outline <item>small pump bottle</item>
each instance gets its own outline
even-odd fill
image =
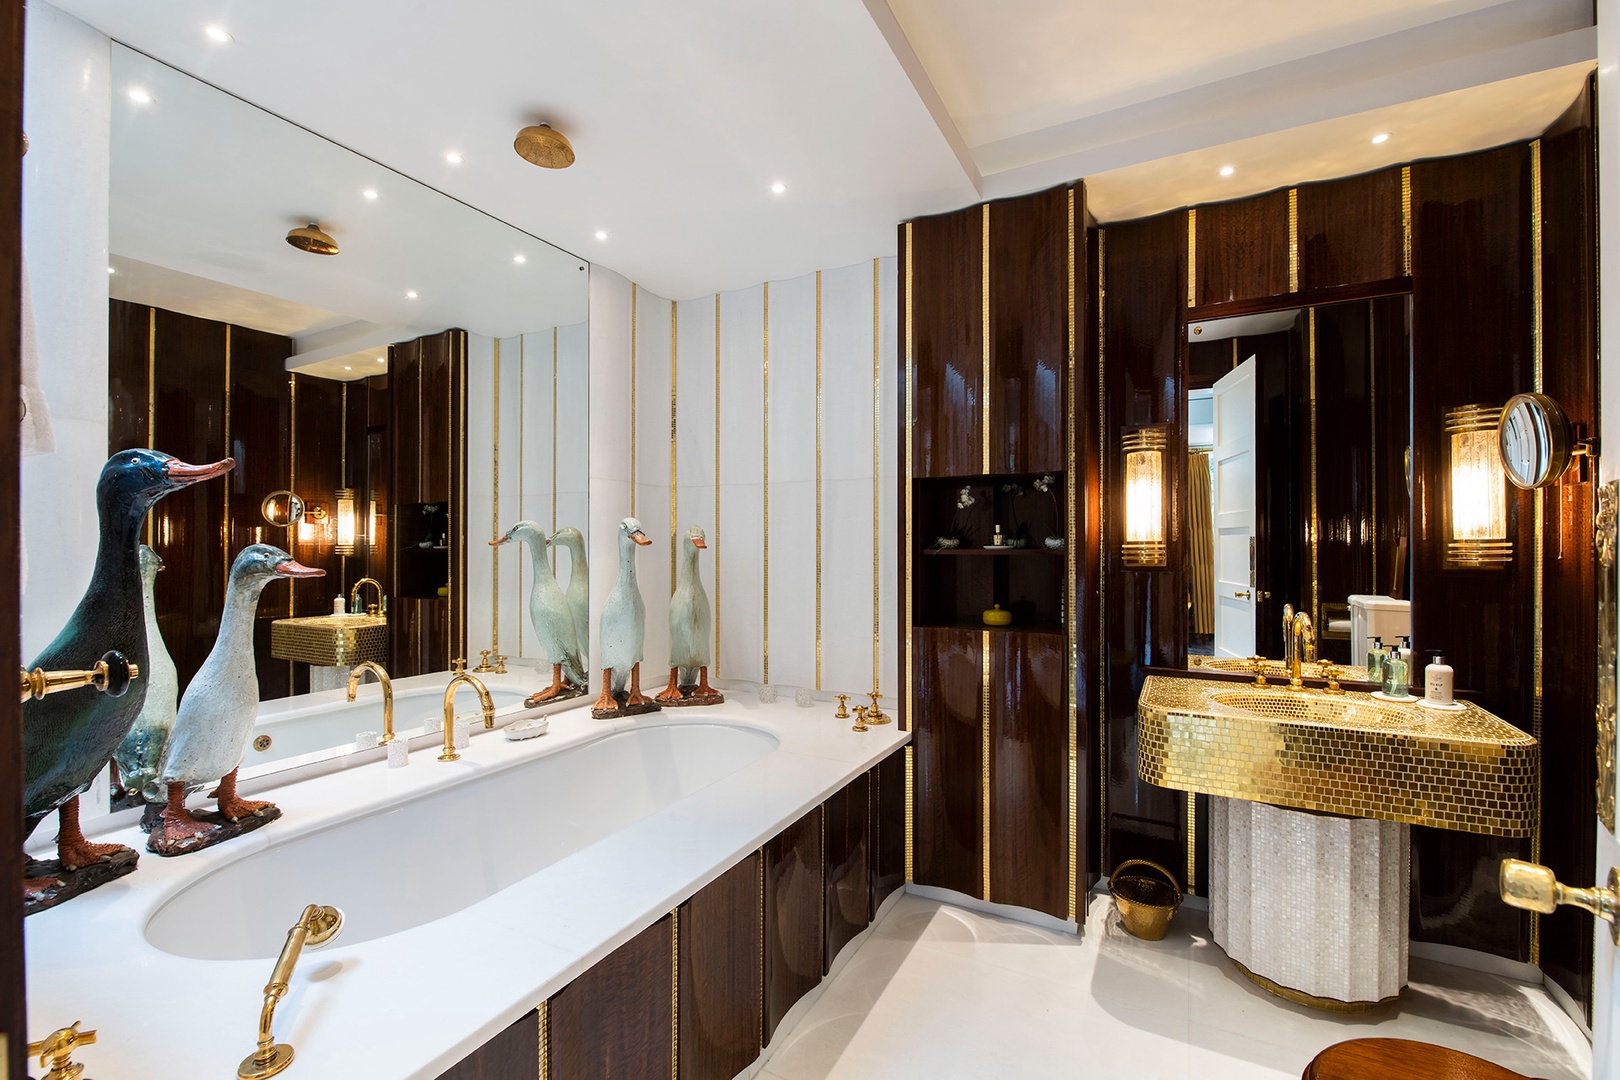
[[[1433,704],[1453,705],[1454,669],[1445,663],[1442,655],[1436,652],[1425,670],[1425,700]]]
[[[1396,645],[1390,645],[1384,662],[1383,677],[1383,692],[1386,697],[1400,699],[1408,698],[1407,664],[1400,658]]]
[[[1367,676],[1368,681],[1381,683],[1383,678],[1384,657],[1383,646],[1381,638],[1374,636],[1368,650],[1366,658]]]

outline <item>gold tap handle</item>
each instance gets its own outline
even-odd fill
[[[857,706],[854,711],[856,722],[852,729],[854,732],[864,732],[868,730],[867,724],[868,706]]]
[[[1506,859],[1501,862],[1499,877],[1499,891],[1502,899],[1507,905],[1551,915],[1559,906],[1573,906],[1585,910],[1609,924],[1611,939],[1620,946],[1620,871],[1609,869],[1606,887],[1574,888],[1560,883],[1551,868],[1515,859]]]
[[[835,713],[835,718],[849,718],[850,713],[847,707],[848,694],[837,694],[836,697],[839,703],[838,707]]]
[[[489,673],[494,670],[493,666],[489,663],[489,658],[491,654],[492,650],[486,649],[480,650],[481,662],[472,670],[476,673]]]
[[[505,664],[507,659],[507,655],[497,654],[495,657],[495,662],[494,673],[501,674],[508,674]]]
[[[71,1057],[77,1047],[95,1044],[97,1040],[97,1031],[79,1031],[81,1021],[75,1021],[71,1026],[56,1030],[44,1040],[28,1043],[27,1054],[29,1058],[38,1058],[40,1066],[50,1068],[44,1080],[77,1080],[83,1074],[84,1066],[72,1063]]]
[[[1268,685],[1264,671],[1266,662],[1264,657],[1257,655],[1253,655],[1247,658],[1247,665],[1256,678],[1255,686],[1262,687]]]
[[[456,658],[451,661],[452,672],[457,675],[465,673],[467,661],[466,658]]]
[[[1330,661],[1325,661],[1320,664],[1320,670],[1322,677],[1326,679],[1328,684],[1325,692],[1329,694],[1342,694],[1343,691],[1338,682],[1339,669],[1338,665]]]

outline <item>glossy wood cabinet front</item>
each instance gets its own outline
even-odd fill
[[[820,981],[823,971],[823,898],[822,807],[816,807],[767,843],[764,848],[765,870],[764,913],[765,942],[764,989],[764,1042],[768,1044],[784,1014]]]
[[[679,981],[678,1012],[679,1080],[730,1080],[756,1059],[762,1044],[761,1033],[761,853],[754,852],[679,907]]]
[[[983,472],[982,409],[984,356],[982,206],[974,206],[955,213],[920,220],[901,226],[901,252],[904,260],[902,310],[911,310],[911,354],[915,373],[913,396],[918,435],[914,450],[914,475],[923,477],[969,475]]]
[[[981,896],[983,879],[981,779],[982,697],[985,687],[981,630],[949,627],[917,627],[914,636],[914,662],[916,670],[914,733],[914,879],[917,883],[950,889],[972,896]]]
[[[871,869],[870,858],[870,822],[872,773],[859,775],[822,805],[825,818],[824,877],[824,939],[822,973],[827,973],[835,956],[868,925],[870,917]]]
[[[450,1069],[440,1075],[439,1080],[540,1080],[537,1049],[539,1038],[539,1015],[537,1011],[529,1011]]]
[[[672,1074],[673,1025],[672,968],[672,917],[665,916],[590,968],[550,1000],[551,1071],[548,1080],[643,1080]]]
[[[1030,908],[1063,918],[1068,914],[1068,838],[1067,699],[1065,694],[1066,638],[1057,634],[1012,631],[992,636],[989,786],[990,901]]]

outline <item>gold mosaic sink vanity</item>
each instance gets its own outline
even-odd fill
[[[275,658],[303,662],[318,666],[351,667],[367,661],[381,663],[387,659],[387,618],[379,614],[334,614],[320,616],[273,620],[271,627],[271,652]]]
[[[1338,680],[1356,682],[1368,681],[1366,666],[1337,665],[1315,660],[1301,660],[1301,678],[1326,679],[1331,671]],[[1251,661],[1243,658],[1217,657],[1193,655],[1188,657],[1187,668],[1191,671],[1216,671],[1228,673],[1253,674],[1255,670]],[[1270,679],[1287,680],[1291,674],[1290,666],[1283,660],[1264,659],[1261,663],[1261,673]]]

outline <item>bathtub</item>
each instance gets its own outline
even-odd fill
[[[30,1031],[47,1031],[79,1016],[116,1050],[120,1076],[135,1080],[185,1075],[229,1076],[253,1046],[254,1028],[273,958],[305,903],[335,904],[346,911],[344,931],[323,950],[304,953],[274,1020],[277,1037],[295,1046],[297,1076],[363,1075],[374,1080],[432,1080],[908,741],[895,725],[856,734],[827,701],[809,709],[741,696],[725,705],[598,722],[589,717],[588,701],[550,714],[550,733],[524,742],[484,733],[453,763],[439,763],[434,746],[416,748],[404,769],[389,769],[368,750],[319,775],[259,788],[283,810],[281,819],[226,844],[170,860],[143,853],[136,873],[25,921]],[[93,825],[93,838],[142,847],[136,827]],[[185,1016],[186,1046],[176,1048],[172,1023],[154,1021],[153,993],[163,995],[165,1016]]]

